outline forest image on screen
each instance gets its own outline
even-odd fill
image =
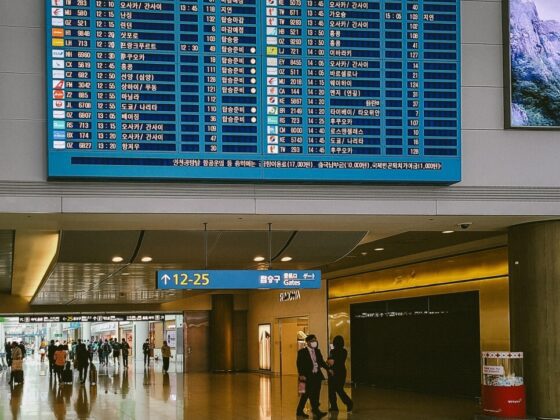
[[[560,4],[558,0],[509,0],[511,80],[511,127],[560,127]]]

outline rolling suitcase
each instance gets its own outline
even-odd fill
[[[11,377],[12,385],[21,384],[23,384],[24,380],[24,374],[23,370],[12,370],[11,375]]]
[[[93,386],[95,386],[97,382],[97,370],[94,364],[92,363],[90,364],[89,377],[90,385]]]
[[[73,372],[71,368],[70,362],[66,362],[66,364],[62,373],[62,375],[61,382],[70,384],[73,383]]]

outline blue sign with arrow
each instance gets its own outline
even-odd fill
[[[203,290],[220,289],[319,289],[321,285],[321,271],[317,270],[159,270],[157,274],[157,283],[156,288],[162,290]]]

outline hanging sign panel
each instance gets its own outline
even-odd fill
[[[170,290],[185,289],[189,290],[202,289],[208,290],[213,289],[317,289],[321,287],[321,272],[317,270],[293,270],[289,271],[277,270],[187,270],[183,271],[167,270],[157,271],[157,289]]]
[[[46,0],[47,56],[48,177],[69,178],[283,181],[337,181],[452,183],[460,180],[460,0],[220,0],[117,1],[113,0]]]

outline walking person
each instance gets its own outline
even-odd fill
[[[6,360],[8,367],[11,367],[12,363],[12,343],[11,343],[8,341],[6,341],[5,346]]]
[[[128,358],[130,349],[130,345],[127,343],[125,338],[122,338],[121,347],[122,354],[123,366],[124,368],[128,368]]]
[[[304,413],[304,408],[308,398],[311,404],[312,412],[315,418],[321,418],[328,414],[319,410],[321,385],[325,378],[320,368],[329,369],[329,367],[325,361],[318,347],[318,342],[316,336],[312,334],[306,337],[306,347],[299,350],[297,356],[297,368],[300,381],[305,382],[305,392],[301,395],[295,416],[306,418],[310,417]]]
[[[149,358],[150,348],[149,339],[146,339],[144,343],[142,348],[144,357],[144,366],[148,366],[149,364]]]
[[[76,348],[76,360],[77,368],[79,372],[79,379],[81,384],[85,383],[87,376],[87,372],[89,364],[89,353],[85,344],[79,339]]]
[[[47,348],[47,356],[49,364],[49,374],[52,375],[55,371],[55,363],[54,356],[57,349],[56,345],[54,340],[51,340],[50,343]]]
[[[56,350],[54,354],[55,371],[59,384],[62,385],[62,372],[63,372],[66,361],[67,354],[65,350],[64,349],[64,345],[59,345]]]
[[[344,389],[347,373],[345,364],[347,357],[347,351],[344,347],[344,340],[342,336],[336,336],[333,340],[333,347],[327,361],[331,369],[328,379],[329,405],[330,405],[329,411],[338,412],[337,398],[337,394],[346,406],[348,412],[351,412],[353,408],[353,402]]]
[[[163,362],[163,373],[167,373],[169,369],[169,365],[171,354],[171,348],[168,346],[167,341],[163,341],[163,346],[161,347],[161,351]]]
[[[121,346],[117,339],[113,338],[111,342],[112,352],[113,358],[113,362],[115,366],[119,365],[119,360],[121,348]]]
[[[107,339],[106,339],[102,346],[102,351],[104,363],[105,366],[107,366],[109,362],[109,355],[110,355],[112,350],[110,345]]]
[[[13,342],[11,352],[11,368],[10,385],[12,385],[16,382],[22,385],[23,381],[23,354],[19,345],[15,342]]]
[[[96,345],[97,352],[98,354],[99,364],[102,365],[104,364],[103,348],[103,344],[101,340],[99,340]]]

